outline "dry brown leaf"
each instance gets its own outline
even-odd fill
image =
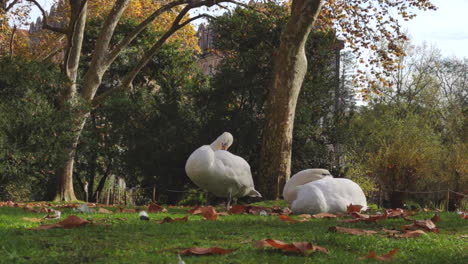
[[[440,221],[441,220],[440,216],[436,213],[430,220],[434,223],[436,223]]]
[[[281,215],[277,218],[280,220],[286,222],[299,222],[299,221],[290,217],[286,215]]]
[[[97,211],[98,213],[109,214],[113,214],[113,212],[107,209],[103,208],[99,208]]]
[[[342,222],[349,223],[364,222],[375,222],[381,220],[387,219],[387,212],[384,213],[386,214],[367,215],[354,212],[350,214],[355,219],[348,219],[339,221]]]
[[[397,209],[387,209],[385,210],[387,214],[388,218],[397,218],[406,216],[405,212],[404,210],[400,208],[395,208]]]
[[[72,215],[67,218],[59,223],[42,225],[36,228],[33,229],[36,230],[42,230],[54,228],[63,228],[68,229],[78,227],[89,223],[89,221],[85,220],[82,219],[77,216]]]
[[[161,206],[154,203],[151,203],[148,207],[147,209],[149,213],[168,212],[167,211],[167,209],[166,209]]]
[[[217,220],[218,218],[218,214],[215,209],[211,206],[203,207],[198,206],[188,211],[190,213],[195,215],[198,214],[202,214],[203,217],[207,220]]]
[[[328,250],[322,247],[313,245],[309,242],[294,242],[290,244],[284,242],[279,240],[269,239],[264,239],[266,240],[256,241],[255,246],[260,248],[269,247],[280,249],[283,251],[289,252],[293,252],[306,254],[311,253],[317,251],[328,253]]]
[[[413,238],[418,237],[427,233],[423,232],[425,231],[419,230],[415,230],[413,231],[408,231],[403,234],[399,235],[394,236],[396,237],[401,238]]]
[[[368,255],[367,256],[358,258],[358,260],[363,260],[367,258],[368,259],[373,259],[381,261],[388,261],[392,259],[398,251],[400,249],[396,248],[395,248],[388,253],[384,255],[380,256],[377,255],[374,251],[370,251]]]
[[[397,235],[400,234],[402,233],[398,230],[393,230],[385,229],[385,227],[382,231],[392,237]]]
[[[122,213],[136,213],[137,211],[136,209],[120,208],[119,207],[119,212]]]
[[[310,220],[312,216],[309,214],[300,214],[299,216],[298,214],[299,221],[303,222],[308,221]]]
[[[236,205],[232,206],[229,210],[229,213],[232,214],[241,214],[246,212],[246,206],[242,205]]]
[[[347,206],[347,213],[351,213],[355,212],[359,213],[363,207],[364,206],[358,205],[353,205],[351,202],[351,204]]]
[[[186,216],[184,217],[172,219],[171,217],[166,217],[163,219],[157,222],[160,224],[166,223],[183,222],[187,222],[188,220],[188,216]]]
[[[319,219],[328,218],[326,219],[336,218],[337,216],[337,215],[329,213],[318,213],[320,214],[315,214],[311,216],[311,217],[315,219]]]
[[[372,235],[378,233],[377,231],[360,229],[348,228],[341,227],[335,226],[333,226],[328,229],[328,230],[332,232],[341,233],[343,233],[355,235]]]
[[[232,252],[236,250],[234,249],[225,249],[216,247],[208,248],[201,248],[193,247],[195,248],[190,248],[179,251],[180,254],[187,255],[193,254],[194,255],[210,255],[215,254],[220,255],[224,255]]]
[[[421,229],[421,228],[427,231],[432,232],[438,233],[438,230],[436,226],[430,219],[425,219],[427,220],[416,220],[412,223],[414,224],[406,225],[402,226],[402,229],[405,230],[414,230]]]
[[[36,223],[38,223],[42,221],[42,219],[40,218],[35,218],[23,217],[22,220],[25,221]]]

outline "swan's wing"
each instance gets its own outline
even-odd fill
[[[224,150],[214,151],[215,157],[215,162],[216,170],[224,171],[227,178],[232,182],[236,184],[239,188],[244,187],[253,187],[253,182],[250,167],[248,163],[244,159],[229,152]]]

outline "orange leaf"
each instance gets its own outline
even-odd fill
[[[246,212],[246,206],[242,205],[236,205],[232,206],[229,210],[229,213],[232,214],[241,214]]]
[[[337,215],[329,213],[318,213],[320,214],[315,214],[311,216],[312,218],[317,219],[327,218],[329,219],[338,217],[337,216]]]
[[[35,218],[23,217],[22,220],[25,221],[37,223],[41,222],[43,220],[40,218]]]
[[[441,219],[439,215],[437,214],[435,214],[430,220],[434,223],[436,223],[440,221]]]
[[[343,233],[355,235],[370,235],[378,233],[378,232],[371,230],[357,229],[351,228],[347,228],[335,226],[333,226],[328,229],[328,230],[332,232],[341,233]]]
[[[367,256],[358,258],[358,260],[363,260],[367,258],[369,259],[373,259],[383,261],[387,261],[392,259],[395,255],[399,249],[397,248],[395,248],[388,253],[384,255],[380,256],[377,255],[374,251],[370,251],[368,255]]]
[[[171,217],[166,217],[158,222],[160,224],[166,223],[183,222],[187,222],[188,220],[188,216],[184,216],[186,217],[172,219]]]
[[[305,254],[317,251],[322,251],[320,252],[328,253],[328,250],[322,247],[316,246],[308,242],[294,242],[290,244],[284,242],[279,240],[269,239],[264,239],[266,240],[256,241],[255,246],[260,248],[267,247],[271,247],[275,248],[280,249],[283,251],[290,252],[302,253]]]
[[[353,205],[351,202],[351,204],[347,206],[347,212],[350,213],[355,212],[359,213],[363,207],[364,206],[358,205]]]
[[[195,215],[198,214],[202,214],[203,217],[207,220],[216,220],[218,219],[218,215],[215,209],[211,206],[203,207],[198,206],[188,211],[190,213]]]
[[[50,224],[42,225],[36,228],[33,229],[35,230],[42,230],[54,228],[63,228],[68,229],[78,227],[89,223],[89,221],[85,220],[82,219],[77,216],[71,215],[73,216],[70,216],[64,220],[58,223],[54,224]]]
[[[403,238],[413,238],[418,237],[427,233],[423,232],[425,231],[419,230],[415,230],[413,231],[408,231],[403,234],[399,235],[396,235],[396,237]]]
[[[298,220],[292,218],[286,215],[280,215],[278,218],[279,220],[287,222],[298,222]]]
[[[407,225],[402,226],[402,229],[405,230],[416,230],[422,228],[426,230],[426,231],[433,232],[437,233],[438,231],[436,225],[429,219],[426,220],[415,220],[413,224]]]
[[[136,209],[135,209],[119,208],[119,212],[124,213],[135,213],[137,212]]]
[[[167,212],[167,209],[164,208],[154,203],[151,203],[148,207],[148,212],[150,213]]]
[[[236,250],[232,249],[226,249],[215,247],[211,247],[213,248],[190,248],[179,251],[180,254],[189,255],[189,254],[198,255],[212,255],[210,254],[224,255],[232,252]]]
[[[112,214],[113,212],[107,209],[103,208],[100,208],[96,211],[99,213],[108,214]]]

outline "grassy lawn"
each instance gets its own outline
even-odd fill
[[[365,256],[372,249],[379,255],[385,254],[396,247],[400,249],[392,263],[468,263],[468,221],[460,218],[454,213],[441,213],[441,220],[437,225],[441,233],[429,233],[418,238],[390,238],[383,235],[357,236],[327,232],[330,226],[337,226],[378,230],[396,228],[409,223],[402,219],[389,219],[374,223],[340,223],[334,219],[313,219],[308,222],[290,223],[279,221],[277,216],[236,215],[220,216],[218,221],[206,221],[199,215],[190,215],[188,222],[158,224],[155,220],[160,220],[167,216],[174,218],[186,216],[186,208],[168,208],[168,212],[149,214],[151,221],[139,221],[137,214],[117,213],[111,215],[99,214],[78,214],[68,209],[63,210],[62,220],[69,215],[77,215],[84,219],[92,220],[93,224],[71,229],[29,230],[40,224],[23,221],[22,217],[40,217],[44,214],[24,212],[21,208],[0,207],[0,263],[171,263],[177,264],[177,255],[173,248],[206,247],[216,247],[236,249],[233,253],[221,256],[181,256],[186,263],[243,263],[374,263],[374,260],[358,261],[358,257]],[[258,249],[253,246],[254,241],[268,238],[277,239],[288,243],[293,242],[306,241],[329,249],[329,254],[317,252],[307,256],[296,254],[286,254],[273,249]],[[412,219],[429,219],[434,214],[421,212]]]

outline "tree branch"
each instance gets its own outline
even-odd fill
[[[178,0],[170,3],[158,9],[154,12],[142,22],[129,34],[122,40],[117,44],[114,47],[109,53],[107,61],[108,64],[112,63],[122,50],[130,44],[130,42],[134,40],[136,36],[140,33],[153,21],[160,15],[178,5],[185,4],[188,0]]]
[[[166,41],[170,37],[178,30],[183,27],[197,19],[204,17],[212,17],[206,14],[202,14],[189,19],[180,24],[179,23],[180,21],[179,16],[174,20],[172,25],[170,29],[155,43],[151,49],[147,51],[137,64],[124,78],[121,85],[109,90],[98,96],[93,99],[92,105],[96,106],[103,102],[105,99],[117,90],[122,89],[126,89],[130,88],[132,83],[134,79],[137,75],[142,69],[151,59],[159,50]],[[190,8],[186,11],[185,8],[181,12],[187,13]]]
[[[12,58],[13,57],[14,43],[13,44],[14,40],[14,37],[17,30],[16,24],[13,28],[10,39],[10,44],[9,42],[10,48],[10,58]]]
[[[63,34],[68,34],[69,30],[65,29],[66,28],[55,27],[48,24],[47,19],[47,15],[45,11],[39,3],[35,0],[28,0],[26,1],[32,2],[38,7],[41,12],[43,17],[42,24],[42,28],[50,30],[54,32],[60,33]]]
[[[8,12],[13,6],[19,2],[19,0],[14,0],[13,2],[8,5],[5,9],[5,12]]]

